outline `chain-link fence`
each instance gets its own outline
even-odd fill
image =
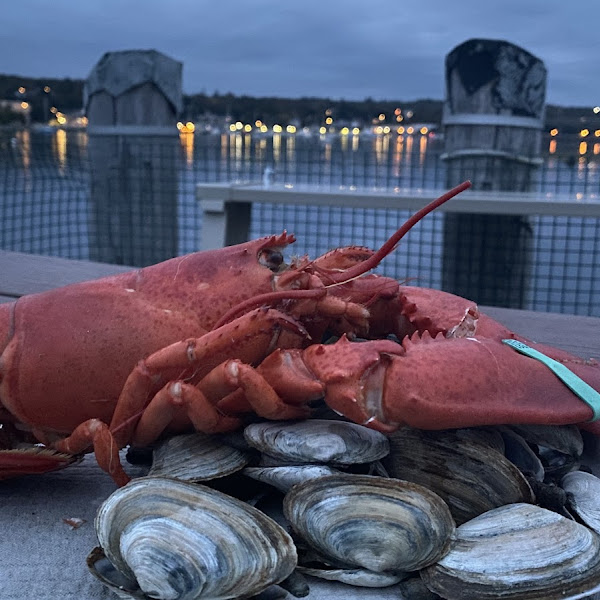
[[[132,140],[123,136],[104,159],[100,159],[85,131],[0,132],[0,249],[128,264],[145,264],[158,260],[152,251],[159,249],[158,256],[187,253],[201,248],[201,209],[195,198],[195,184],[202,182],[270,181],[286,184],[309,184],[332,190],[360,188],[383,190],[444,189],[449,178],[441,135],[328,136],[231,134],[184,134],[172,141]],[[597,299],[600,283],[600,230],[597,218],[565,217],[531,217],[526,225],[532,229],[532,291],[526,307],[534,309],[600,315]],[[334,246],[353,244],[379,246],[407,215],[401,211],[366,208],[358,209],[317,206],[307,198],[306,205],[288,206],[253,204],[251,234],[256,236],[293,230],[299,238],[293,252],[317,255]],[[586,142],[577,137],[546,140],[541,165],[533,171],[529,189],[541,196],[569,196],[576,204],[579,198],[600,198],[600,139],[592,135]],[[433,215],[403,245],[384,267],[385,273],[430,287],[443,287],[443,215]],[[486,249],[492,247],[495,239],[484,239]]]

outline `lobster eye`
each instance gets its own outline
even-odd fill
[[[284,257],[280,250],[264,249],[259,252],[258,257],[259,264],[268,268],[274,273],[278,273],[285,268]]]

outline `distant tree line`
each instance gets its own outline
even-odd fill
[[[187,115],[194,117],[206,114],[211,114],[224,117],[229,116],[232,120],[253,123],[258,119],[269,125],[277,123],[284,124],[296,122],[303,126],[322,125],[328,115],[336,121],[357,122],[370,122],[383,113],[389,121],[394,120],[394,111],[399,107],[405,112],[412,111],[414,120],[421,122],[440,122],[442,101],[434,100],[420,100],[409,102],[394,100],[375,100],[370,98],[360,101],[327,98],[307,97],[295,98],[236,96],[232,94],[219,94],[215,92],[213,95],[201,94],[190,95],[185,98],[185,111]]]
[[[34,78],[11,75],[0,75],[0,100],[16,100],[27,101],[31,107],[31,120],[39,122],[47,121],[51,117],[50,108],[55,105],[58,110],[65,112],[81,109],[83,93],[83,80],[72,79]],[[18,92],[20,88],[26,89],[23,93]],[[18,114],[16,118],[22,118]]]
[[[400,107],[405,115],[411,110],[413,122],[440,123],[442,115],[442,101],[431,99],[409,101],[401,100],[376,100],[369,97],[361,101],[311,97],[294,98],[237,96],[232,93],[221,94],[216,92],[211,95],[203,93],[184,96],[184,109],[181,119],[193,119],[203,115],[212,115],[253,124],[258,118],[268,125],[278,123],[283,125],[295,122],[302,126],[322,125],[329,114],[337,121],[369,123],[381,113],[385,114],[387,122],[394,122],[394,111]],[[34,78],[0,74],[0,100],[22,100],[30,103],[32,121],[43,122],[50,118],[49,109],[54,106],[63,113],[82,109],[84,80],[75,79]],[[556,127],[565,132],[577,133],[582,127],[600,128],[600,116],[592,114],[591,107],[564,107],[548,105],[546,109],[546,121],[548,128]],[[3,108],[0,111],[0,124],[21,119],[20,115]],[[19,93],[19,88],[26,88],[24,93]]]

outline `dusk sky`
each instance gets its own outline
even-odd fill
[[[21,0],[4,3],[0,25],[0,73],[36,77],[85,78],[104,52],[127,49],[155,49],[182,62],[184,93],[213,92],[285,97],[316,96],[361,100],[365,98],[411,100],[422,98],[444,98],[444,55],[470,37],[501,39],[517,44],[543,60],[548,70],[548,103],[576,106],[600,105],[600,2],[596,0],[561,1],[553,0],[427,0],[420,2],[381,0],[62,0]]]

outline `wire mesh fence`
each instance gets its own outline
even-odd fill
[[[451,175],[443,158],[443,138],[430,135],[329,136],[226,134],[184,134],[174,140],[120,138],[111,151],[99,159],[95,147],[85,131],[0,131],[0,249],[139,265],[200,249],[202,214],[195,197],[196,183],[261,181],[265,179],[283,184],[309,184],[332,190],[362,188],[378,190],[444,189]],[[600,285],[600,230],[597,218],[530,216],[532,263],[524,308],[600,316],[600,303],[596,301]],[[315,256],[335,246],[357,244],[378,247],[407,216],[406,211],[366,208],[360,209],[317,206],[308,197],[304,205],[285,206],[257,203],[252,207],[251,236],[261,236],[287,229],[299,237],[292,252]],[[583,143],[580,138],[564,138],[559,141],[548,139],[540,167],[533,171],[529,189],[541,196],[567,195],[574,200],[600,197],[600,138]],[[439,288],[444,285],[444,216],[437,213],[418,226],[381,268],[385,274],[420,285]],[[495,239],[485,239],[485,247],[493,247]],[[456,269],[470,270],[469,264],[457,264]]]

